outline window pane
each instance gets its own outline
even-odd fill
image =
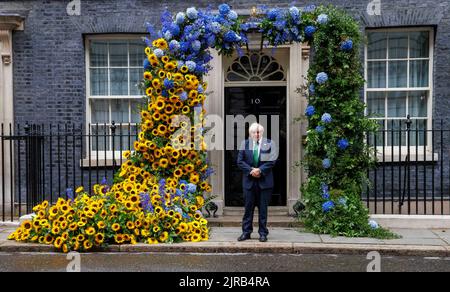
[[[110,42],[109,46],[110,60],[110,66],[113,67],[127,67],[128,65],[128,45],[126,41],[113,41],[115,42]]]
[[[368,115],[372,117],[384,117],[385,115],[385,101],[386,93],[384,92],[368,92],[367,95],[367,107]]]
[[[142,79],[143,73],[144,73],[144,69],[138,68],[140,69],[130,69],[130,95],[143,95],[143,92],[139,89],[138,85]]]
[[[385,88],[386,86],[386,62],[382,61],[384,62],[368,62],[368,73],[367,71],[368,77],[368,87],[371,88]]]
[[[428,92],[426,91],[415,91],[409,93],[409,100],[408,111],[411,117],[427,117]]]
[[[390,88],[407,87],[407,61],[390,61],[389,64],[389,78],[388,87]]]
[[[429,83],[429,61],[425,60],[418,60],[416,61],[410,61],[410,87],[428,87]]]
[[[388,117],[406,117],[406,92],[388,92],[387,100],[388,112]]]
[[[90,61],[90,66],[97,67],[106,67],[108,64],[107,57],[108,47],[106,42],[93,41],[90,45],[90,57],[89,55]]]
[[[137,99],[135,100],[131,100],[131,122],[134,123],[140,123],[141,121],[140,114],[141,108],[145,106],[145,101],[142,99]]]
[[[408,33],[405,33],[399,32],[397,33],[389,33],[389,59],[400,58],[405,58],[405,60],[408,56]]]
[[[91,100],[91,112],[92,116],[91,123],[108,123],[109,121],[109,100]]]
[[[128,95],[128,69],[110,69],[111,95]]]
[[[410,58],[428,58],[429,56],[429,32],[411,32],[410,35]]]
[[[409,138],[411,142],[410,141],[410,146],[416,146],[418,140],[418,145],[420,146],[424,146],[426,141],[427,124],[427,120],[413,120],[411,125]]]
[[[91,136],[92,146],[92,150],[95,151],[101,151],[110,150],[109,143],[110,138],[109,135],[109,126],[105,127],[106,126],[102,126],[92,125],[92,129],[91,133],[92,137]]]
[[[91,95],[94,96],[108,95],[108,73],[107,69],[90,69],[90,79]]]
[[[387,47],[387,40],[386,33],[384,32],[370,32],[372,33],[368,33],[368,54],[367,58],[370,59],[386,59]]]
[[[130,54],[130,66],[133,67],[142,67],[143,60],[145,59],[145,52],[144,54],[145,47],[143,43],[143,42],[138,41],[136,42],[130,42],[129,46]]]
[[[121,123],[128,122],[129,120],[129,100],[125,100],[115,99],[116,100],[111,100],[111,121],[114,121],[116,124]]]
[[[369,145],[374,146],[372,147],[378,146],[382,146],[383,144],[383,137],[386,133],[385,128],[385,120],[377,120],[377,122],[379,125],[379,127],[377,131],[373,133],[369,133]],[[376,141],[376,145],[375,143]]]
[[[388,120],[387,123],[387,139],[386,137],[387,142],[387,146],[405,146],[407,145],[406,136],[406,121],[404,120]]]

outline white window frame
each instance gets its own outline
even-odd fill
[[[86,135],[90,132],[92,136],[92,129],[89,129],[89,125],[95,125],[95,123],[92,124],[92,118],[91,101],[104,99],[108,100],[112,100],[116,99],[121,100],[138,100],[142,99],[143,95],[129,95],[124,96],[104,95],[91,96],[91,90],[90,69],[95,67],[90,67],[90,45],[92,41],[110,41],[140,39],[146,36],[143,34],[110,34],[106,35],[90,35],[85,37],[85,57],[86,79]],[[85,167],[88,165],[90,156],[91,160],[91,166],[108,166],[112,165],[112,158],[114,157],[117,163],[120,161],[120,155],[126,150],[124,149],[117,151],[107,150],[101,150],[97,151],[92,149],[93,143],[91,138],[91,145],[89,145],[89,141],[86,140],[86,149],[89,149],[85,159],[79,164]],[[108,62],[107,67],[97,67],[100,68],[108,68],[106,69],[117,68],[110,66],[109,45],[108,47]],[[128,56],[128,69],[133,68],[143,68],[140,66],[130,66],[129,53]],[[111,103],[109,103],[109,115],[108,120],[111,121]],[[110,78],[108,73],[108,93],[110,93]],[[129,118],[131,118],[131,105],[128,105],[129,111],[128,109]],[[106,123],[106,127],[111,126],[111,123]],[[105,126],[105,122],[98,125],[101,126]],[[131,126],[136,126],[136,123],[131,123]],[[111,146],[111,137],[109,137],[109,143]],[[130,94],[130,89],[128,86],[128,93]],[[119,123],[115,125],[119,128]],[[92,165],[96,164],[98,159],[98,165]],[[123,67],[116,67],[119,68],[125,68]]]
[[[389,42],[387,48],[387,54],[385,59],[372,59],[369,61],[384,61],[386,62],[399,60],[408,62],[407,71],[407,87],[401,88],[389,88],[389,83],[386,77],[386,88],[368,88],[368,42],[364,47],[364,77],[366,81],[364,85],[364,101],[367,106],[367,92],[374,92],[425,91],[429,93],[427,104],[427,115],[426,119],[427,129],[432,130],[433,110],[433,84],[434,80],[433,76],[434,60],[434,27],[408,27],[404,28],[398,28],[366,29],[365,36],[367,37],[369,32],[386,32],[388,33],[403,32],[407,33],[412,32],[429,32],[429,58],[410,58],[410,46],[408,38],[408,55],[407,59],[389,59]],[[428,87],[409,87],[410,83],[409,65],[411,60],[429,60]],[[385,157],[384,162],[392,162],[405,161],[405,157],[408,152],[408,146],[377,146],[377,156],[381,162],[383,159],[383,150]],[[417,161],[427,161],[438,160],[438,155],[433,152],[431,141],[433,135],[428,130],[426,139],[427,143],[425,146],[418,146]],[[382,118],[378,117],[370,118],[374,120],[405,120],[406,117],[389,117],[385,116]],[[409,146],[410,160],[412,161],[416,159],[416,146]],[[385,114],[388,108],[387,98],[385,98]],[[386,65],[386,76],[388,76],[389,65]],[[423,118],[411,118],[411,120],[426,120]],[[367,107],[364,112],[367,116]]]

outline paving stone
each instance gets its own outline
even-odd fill
[[[350,244],[385,244],[382,240],[370,238],[356,238],[338,237],[334,237],[327,235],[320,235],[320,239],[321,238],[323,243],[340,243],[345,244],[343,243]]]
[[[439,238],[403,238],[401,239],[385,240],[386,245],[387,244],[404,245],[409,245],[428,246],[444,246],[448,244],[443,240]]]
[[[403,237],[404,238],[426,238],[435,239],[439,237],[431,230],[427,229],[392,229],[391,231]]]

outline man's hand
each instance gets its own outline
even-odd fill
[[[253,168],[251,172],[250,171],[250,175],[251,175],[256,178],[259,178],[261,176],[261,172],[259,168]]]

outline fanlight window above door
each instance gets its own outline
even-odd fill
[[[273,81],[286,81],[285,71],[281,65],[276,60],[276,59],[261,52],[255,52],[240,57],[234,60],[232,64],[228,69],[226,75],[226,82],[230,82]]]

